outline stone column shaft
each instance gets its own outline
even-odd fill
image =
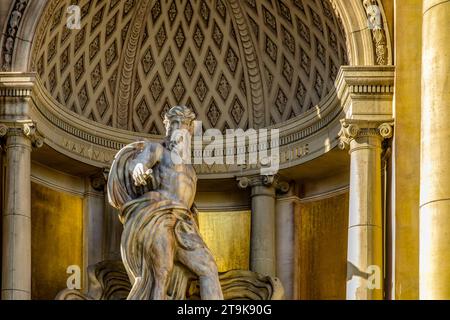
[[[275,188],[272,186],[258,185],[254,185],[251,192],[252,200],[251,245],[250,266],[253,271],[266,275],[275,276],[276,272],[276,259],[275,236]]]
[[[85,216],[84,214],[85,256],[85,260],[86,266],[93,265],[103,260],[103,244],[104,222],[104,195],[103,190],[99,191],[92,186],[92,182],[87,179],[86,184],[86,191],[84,195],[83,205]],[[102,185],[101,189],[103,189]]]
[[[280,182],[277,176],[257,175],[259,176],[245,177],[238,178],[239,183],[239,187],[244,188],[251,187],[252,206],[251,227],[251,241],[250,264],[250,269],[258,273],[275,277],[276,273],[276,221],[275,217],[276,191],[278,189],[286,192],[290,185],[284,182]]]
[[[104,215],[103,248],[103,260],[121,260],[121,255],[120,251],[121,235],[123,230],[123,226],[119,219],[119,210],[114,208],[109,204],[107,190],[106,186],[110,168],[103,168],[103,178],[104,210]]]
[[[351,121],[343,121],[343,127],[341,131],[341,148],[349,144],[351,161],[350,176],[349,215],[347,263],[347,300],[364,300],[383,299],[383,222],[382,199],[381,168],[381,154],[382,150],[381,143],[384,138],[391,138],[392,130],[390,124],[383,124],[378,127],[376,123],[355,123]],[[366,126],[361,129],[362,124]]]
[[[420,205],[420,248],[419,285],[420,299],[450,299],[450,163],[449,159],[450,149],[450,81],[450,1],[438,0],[423,0],[422,87],[421,158]]]
[[[105,194],[104,208],[105,216],[104,247],[104,260],[121,260],[120,248],[121,236],[123,230],[123,226],[118,218],[119,210],[114,208],[110,205],[108,201],[106,191]]]
[[[5,206],[3,216],[3,244],[2,267],[2,300],[25,300],[31,298],[31,211],[30,194],[31,190],[30,169],[30,162],[31,142],[29,138],[24,135],[22,130],[18,128],[16,129],[9,129],[6,140],[6,156],[7,164],[5,190]]]
[[[277,276],[282,282],[285,292],[285,299],[293,299],[294,283],[294,262],[295,238],[294,231],[295,227],[294,222],[294,216],[299,199],[294,196],[289,196],[287,197],[278,198],[276,204],[276,248],[277,264],[276,266]]]

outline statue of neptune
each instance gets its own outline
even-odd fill
[[[183,296],[182,293],[170,292],[169,286],[174,283],[183,282],[183,276],[175,278],[174,268],[185,270],[198,278],[201,298],[215,300],[223,299],[216,263],[199,233],[196,217],[197,212],[193,204],[196,191],[197,176],[188,159],[192,156],[186,152],[193,130],[194,113],[185,106],[175,106],[169,110],[165,116],[166,138],[162,144],[146,141],[136,142],[126,146],[116,155],[111,168],[108,181],[108,199],[111,205],[120,210],[120,219],[124,226],[121,242],[121,256],[132,286],[128,299],[146,300],[144,299],[161,300]]]

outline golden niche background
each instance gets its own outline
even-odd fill
[[[328,199],[301,203],[296,206],[295,221],[295,294],[297,299],[345,299],[347,234],[348,192]],[[79,265],[83,269],[83,198],[54,190],[32,182],[32,299],[53,299],[59,291],[65,288],[68,275],[65,271],[69,265]],[[249,269],[251,211],[211,212],[200,212],[199,217],[200,231],[216,260],[220,272],[235,269]]]
[[[347,239],[349,199],[348,193],[317,201],[300,203],[295,216],[295,267],[296,265],[294,291],[297,299],[346,299]]]
[[[214,212],[201,212],[199,215],[199,225],[201,234],[216,260],[219,272],[224,272],[229,270],[238,269],[249,270],[250,240],[251,211]]]
[[[32,235],[32,299],[46,299],[53,300],[59,291],[67,287],[66,283],[67,279],[70,275],[66,273],[67,267],[71,265],[79,265],[83,275],[83,198],[54,190],[36,183],[32,183],[31,189]]]

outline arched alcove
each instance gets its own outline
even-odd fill
[[[305,1],[199,1],[81,1],[82,15],[82,30],[70,30],[65,27],[65,8],[70,1],[61,0],[46,3],[17,1],[12,5],[9,25],[14,27],[6,30],[2,43],[11,45],[12,50],[4,50],[2,65],[4,69],[19,71],[37,71],[42,85],[36,107],[37,117],[62,130],[61,135],[40,125],[51,147],[69,156],[96,166],[104,166],[120,146],[141,136],[157,139],[163,132],[161,117],[169,105],[186,104],[194,110],[205,128],[257,128],[270,126],[279,128],[283,145],[296,143],[295,154],[306,145],[314,146],[308,156],[285,164],[290,166],[313,159],[336,146],[335,120],[341,106],[334,92],[339,66],[347,64],[357,66],[377,64],[379,54],[383,54],[382,63],[391,63],[390,37],[386,25],[380,31],[385,40],[377,44],[372,30],[368,29],[365,5],[377,3],[383,14],[381,3],[374,1],[309,0]],[[325,136],[315,134],[326,128],[330,133]],[[159,10],[169,11],[168,15],[158,14]]]

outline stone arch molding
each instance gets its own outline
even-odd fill
[[[337,92],[334,89],[321,98],[316,107],[303,113],[298,117],[281,116],[274,121],[269,111],[258,109],[258,104],[277,104],[273,97],[268,97],[266,88],[258,86],[254,79],[264,76],[262,62],[257,67],[247,64],[240,74],[247,73],[242,79],[251,91],[240,96],[239,104],[247,103],[250,108],[236,113],[243,113],[239,126],[245,128],[250,126],[255,127],[267,126],[281,128],[281,157],[282,167],[287,167],[308,161],[328,151],[337,144],[337,137],[338,119],[342,111]],[[108,165],[117,149],[143,135],[126,130],[121,130],[121,126],[114,128],[89,120],[81,120],[69,111],[49,93],[45,85],[37,78],[35,82],[32,116],[37,120],[39,128],[46,137],[46,143],[61,152],[81,161],[100,167]],[[341,21],[345,31],[346,48],[349,66],[370,66],[380,64],[388,65],[392,63],[390,37],[381,3],[374,0],[320,0],[328,3],[337,18]],[[22,0],[14,0],[11,6],[10,14],[3,32],[2,44],[1,67],[3,71],[29,72],[37,62],[33,60],[33,45],[39,35],[38,25],[40,20],[51,18],[43,16],[47,6],[51,6],[53,2]],[[246,35],[245,31],[251,29],[251,21],[247,18],[241,22],[247,24],[247,29],[239,29],[239,14],[245,12],[243,2],[231,0],[223,0],[229,12],[234,14],[234,20],[228,22],[241,37],[253,37],[253,46],[257,45],[253,35]],[[368,29],[366,6],[376,4],[381,8],[383,27],[376,31]],[[219,168],[202,166],[200,172],[211,176],[227,176],[243,171],[242,167],[225,167]],[[253,54],[251,48],[240,42],[237,46],[228,45],[237,53],[242,52],[240,58],[244,60]],[[151,130],[146,123],[149,134],[143,134],[146,138],[157,139],[161,130]],[[142,12],[147,12],[153,7],[144,5],[154,1],[135,1],[137,6],[141,6]],[[234,93],[237,97],[240,88],[233,88]],[[222,124],[224,129],[230,126],[226,122]],[[176,48],[170,48],[168,52],[175,52]],[[258,125],[258,117],[264,120]],[[334,87],[339,81],[339,74],[337,78]],[[243,168],[248,171],[256,168]],[[251,71],[251,67],[255,67],[255,71]],[[143,41],[141,34],[139,40]],[[144,129],[140,127],[136,131]]]
[[[1,40],[2,47],[1,60],[1,71],[12,71],[25,72],[30,71],[31,45],[35,35],[37,25],[46,6],[51,1],[41,0],[37,1],[25,0],[11,0],[10,12],[3,28],[3,32]],[[377,60],[376,55],[376,41],[368,27],[367,17],[368,17],[365,6],[370,5],[377,5],[381,11],[383,27],[382,30],[384,34],[386,46],[385,60],[387,65],[392,64],[392,43],[384,11],[383,6],[380,0],[327,0],[331,3],[335,12],[342,20],[343,25],[345,29],[347,41],[347,48],[349,56],[349,64],[357,66],[370,65],[375,65]]]

